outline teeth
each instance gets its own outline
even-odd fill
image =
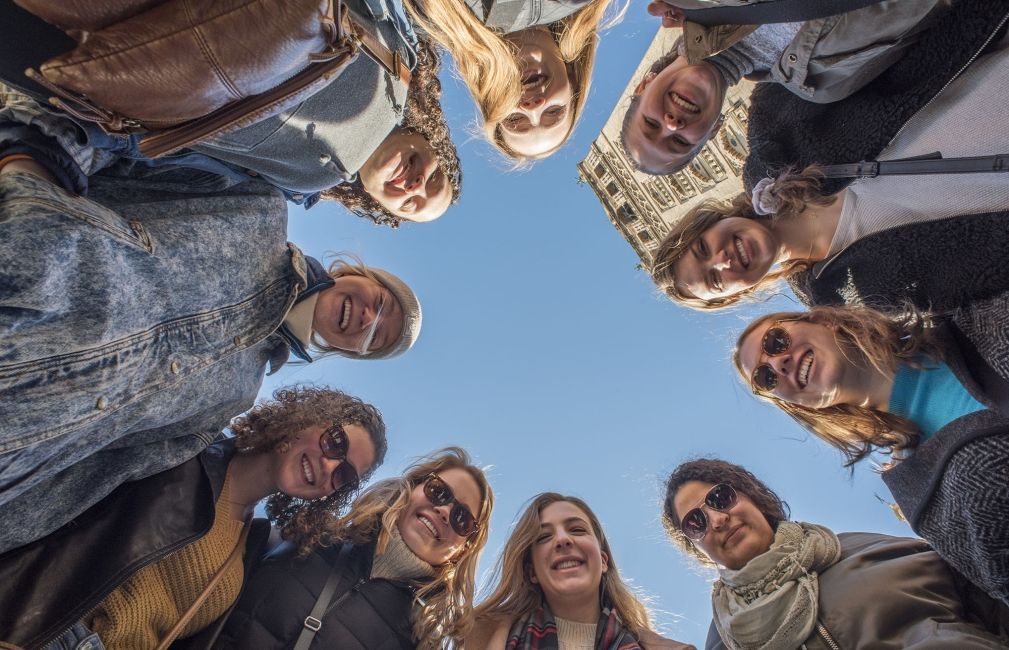
[[[813,362],[813,354],[811,350],[802,358],[798,379],[800,386],[804,387],[808,382],[808,377],[812,362]]]
[[[692,113],[696,113],[700,111],[699,107],[683,98],[674,92],[670,92],[671,101],[678,106]]]
[[[347,297],[344,301],[340,323],[340,328],[345,330],[349,324],[351,313],[351,299]]]
[[[303,473],[307,483],[314,485],[315,483],[315,477],[312,471],[311,466],[306,457],[303,456],[302,461],[302,465]]]
[[[430,520],[423,516],[418,516],[418,519],[426,526],[433,536],[437,539],[438,537],[437,531],[434,525]]]
[[[577,560],[565,560],[555,565],[555,569],[562,569],[578,567],[583,563]]]
[[[734,241],[739,257],[743,267],[748,267],[750,263],[750,259],[747,254],[745,250],[742,242],[739,238],[735,238]]]

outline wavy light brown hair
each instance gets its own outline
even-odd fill
[[[404,4],[414,22],[452,55],[457,72],[470,91],[483,119],[482,129],[487,140],[508,158],[517,162],[528,162],[550,156],[556,149],[534,156],[525,156],[509,148],[502,138],[501,122],[518,106],[522,95],[521,72],[515,58],[516,48],[501,34],[483,24],[461,0],[406,0]],[[583,9],[549,26],[563,58],[568,65],[572,87],[571,124],[563,142],[569,139],[582,113],[589,92],[599,31],[611,0],[592,0]],[[625,6],[605,26],[615,24],[622,17]]]
[[[779,523],[788,520],[790,511],[787,503],[765,484],[744,468],[720,459],[703,458],[682,463],[672,471],[665,484],[665,498],[663,503],[662,518],[663,525],[671,541],[683,552],[707,566],[715,566],[714,562],[691,540],[682,533],[681,522],[675,510],[674,501],[679,490],[686,482],[695,481],[713,484],[728,484],[739,493],[747,496],[759,510],[774,531]]]
[[[481,624],[494,625],[521,619],[535,611],[543,603],[544,595],[540,586],[532,582],[532,549],[540,532],[540,517],[543,510],[550,505],[559,502],[568,502],[583,511],[588,518],[602,550],[608,557],[608,569],[602,576],[602,586],[609,601],[630,631],[637,636],[643,631],[652,629],[649,612],[620,577],[615,558],[599,519],[582,499],[548,491],[533,497],[517,521],[496,565],[492,583],[496,585],[490,595],[476,609],[476,618]]]
[[[457,202],[461,193],[462,173],[459,156],[441,106],[442,86],[438,76],[441,64],[440,56],[431,42],[421,37],[416,49],[418,59],[408,91],[402,129],[422,135],[431,147],[452,189],[452,203]],[[343,183],[323,191],[321,198],[339,201],[349,210],[359,216],[370,219],[377,224],[398,228],[403,220],[387,210],[368,193],[358,179],[351,183]]]
[[[901,313],[890,316],[863,306],[815,307],[806,312],[782,312],[765,315],[750,323],[739,336],[733,355],[733,364],[742,381],[751,389],[751,378],[744,373],[740,358],[741,342],[754,331],[777,322],[790,321],[804,321],[824,326],[832,330],[840,348],[847,354],[856,354],[859,360],[884,373],[894,373],[898,363],[920,367],[920,356],[942,361],[943,353],[929,320],[920,312],[908,304]],[[866,457],[875,449],[881,448],[888,453],[914,448],[919,443],[920,429],[914,422],[894,414],[863,406],[843,404],[820,408],[795,405],[769,393],[754,393],[780,408],[805,428],[841,452],[846,458],[845,466],[850,466]]]
[[[481,491],[481,506],[475,515],[479,528],[467,541],[463,554],[436,568],[433,581],[421,585],[414,597],[413,636],[420,650],[434,650],[442,647],[446,639],[460,645],[472,626],[474,588],[479,555],[487,541],[494,497],[484,472],[473,464],[468,453],[460,447],[450,447],[437,451],[409,466],[401,477],[380,481],[360,494],[347,514],[331,526],[331,539],[349,541],[356,544],[376,543],[377,553],[385,550],[392,529],[408,505],[412,490],[429,476],[451,469],[463,469],[471,475]]]
[[[683,292],[676,283],[676,264],[709,228],[722,219],[734,217],[765,221],[769,224],[795,218],[809,206],[827,206],[835,200],[833,195],[824,196],[819,191],[822,173],[817,166],[810,166],[799,172],[789,170],[782,173],[775,182],[773,193],[782,202],[778,212],[769,216],[760,216],[754,212],[750,194],[743,192],[729,201],[706,201],[688,211],[661,241],[654,257],[650,272],[657,287],[674,302],[698,310],[715,310],[732,306],[743,300],[759,298],[780,281],[811,266],[808,260],[793,260],[783,263],[779,270],[769,272],[755,285],[738,293],[710,300],[701,299]]]
[[[267,453],[285,453],[294,439],[306,429],[317,426],[358,424],[367,431],[375,449],[375,462],[360,476],[362,485],[384,461],[387,449],[385,424],[378,408],[336,389],[295,385],[278,389],[270,400],[261,403],[234,419],[229,427],[235,438],[237,452],[244,454]],[[333,519],[345,509],[353,496],[355,488],[348,486],[326,497],[313,500],[306,500],[278,492],[266,498],[266,511],[270,521],[279,528],[283,537],[297,543],[299,556],[303,557],[326,541]]]

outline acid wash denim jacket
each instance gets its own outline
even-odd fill
[[[280,324],[306,283],[306,258],[286,240],[286,203],[279,192],[263,183],[248,183],[204,194],[184,179],[191,170],[181,170],[174,180],[92,179],[91,200],[75,196],[33,174],[13,173],[0,176],[0,516],[0,552],[35,540],[68,522],[122,484],[174,467],[202,451],[236,415],[252,407],[268,362],[274,371],[285,362],[290,351]]]

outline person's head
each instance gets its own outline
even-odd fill
[[[601,524],[587,504],[579,498],[548,492],[533,497],[517,521],[496,567],[496,585],[491,594],[477,609],[477,618],[514,620],[528,615],[543,603],[580,601],[597,602],[602,591],[628,628],[637,633],[650,627],[648,611],[623,582]]]
[[[680,550],[707,565],[716,565],[736,571],[755,557],[769,550],[779,523],[789,518],[789,506],[771,489],[743,467],[717,459],[697,459],[682,464],[675,468],[667,480],[662,518],[664,526],[671,540]]]
[[[373,406],[338,390],[305,386],[289,386],[277,390],[271,400],[263,401],[233,420],[229,428],[234,435],[237,452],[243,454],[268,453],[273,457],[269,468],[278,491],[267,499],[266,508],[269,517],[287,539],[294,539],[303,555],[321,542],[332,518],[343,510],[357,490],[384,461],[387,449],[385,424],[379,411]]]
[[[461,77],[473,96],[482,117],[484,136],[507,158],[522,163],[544,158],[555,152],[569,139],[582,112],[588,95],[600,24],[611,0],[592,0],[581,10],[547,27],[537,27],[503,35],[484,25],[465,4],[454,0],[407,0],[406,7],[419,26],[451,54]]]
[[[347,514],[334,525],[332,537],[359,543],[375,542],[378,553],[384,552],[394,526],[412,553],[435,569],[435,579],[418,590],[416,600],[422,604],[413,621],[414,636],[422,649],[440,648],[439,640],[443,638],[461,640],[472,624],[472,606],[477,562],[488,537],[490,518],[493,507],[493,493],[483,471],[472,463],[466,451],[457,447],[450,447],[433,453],[408,467],[402,476],[378,482],[360,494]]]
[[[399,278],[388,271],[368,266],[353,258],[337,258],[330,266],[329,273],[335,284],[319,292],[314,310],[312,344],[320,351],[358,359],[373,360],[393,358],[410,349],[420,335],[422,316],[420,304],[413,290]]]
[[[812,165],[798,173],[787,169],[775,180],[771,192],[780,206],[774,215],[760,216],[754,212],[751,195],[743,192],[728,202],[706,201],[688,211],[670,230],[660,243],[653,259],[651,274],[658,288],[674,302],[699,310],[711,310],[729,307],[743,300],[760,296],[784,278],[808,268],[809,261],[783,258],[780,228],[787,228],[788,222],[804,212],[808,205],[821,206],[833,202],[833,197],[819,194],[820,169]]]
[[[757,396],[773,403],[805,427],[845,454],[849,465],[865,457],[875,446],[897,450],[917,445],[918,428],[914,423],[886,411],[886,405],[874,389],[881,377],[892,377],[898,363],[915,365],[922,355],[938,359],[942,356],[933,332],[918,311],[909,308],[899,317],[889,317],[868,307],[815,307],[807,312],[774,313],[759,318],[746,327],[739,337],[733,356],[733,363],[741,379]]]
[[[323,198],[338,200],[348,209],[377,223],[397,227],[402,221],[425,222],[438,218],[459,198],[462,178],[459,157],[441,106],[442,87],[437,75],[440,65],[440,58],[432,44],[422,38],[417,48],[418,62],[413,74],[407,98],[403,124],[393,130],[368,158],[360,170],[356,181],[338,185],[323,192]]]
[[[721,111],[727,88],[723,78],[714,66],[709,63],[690,64],[685,56],[678,56],[675,47],[672,53],[659,59],[636,86],[623,120],[621,143],[628,157],[640,171],[655,175],[671,174],[685,167],[722,125],[723,117]]]

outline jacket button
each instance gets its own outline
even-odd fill
[[[102,396],[97,399],[95,406],[96,410],[105,410],[108,406],[108,399],[104,396]]]
[[[255,177],[259,176],[258,172],[255,172],[257,171],[251,169],[247,169],[245,173],[251,177]]]
[[[793,53],[789,54],[787,58],[790,63],[795,63],[797,60],[797,56]]]
[[[170,369],[173,374],[178,374],[180,370],[181,366],[181,364],[176,360],[172,361],[170,365]]]
[[[242,342],[242,340],[240,336],[235,336],[233,340],[235,346],[240,346]]]
[[[701,43],[703,39],[702,35],[698,35],[694,37],[694,42],[699,44]]]
[[[319,161],[321,165],[327,165],[331,160],[331,156],[328,154],[321,154],[319,157]]]

